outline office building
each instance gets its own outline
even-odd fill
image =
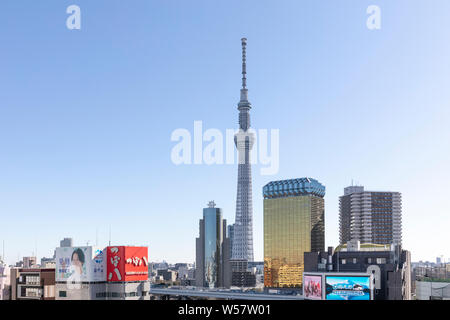
[[[41,257],[40,267],[43,268],[51,268],[55,269],[56,267],[56,263],[55,258],[49,258],[43,257],[42,259]]]
[[[304,254],[305,264],[305,273],[313,272],[356,273],[361,273],[372,274],[374,277],[374,300],[411,300],[411,259],[410,252],[406,250],[402,250],[401,246],[373,244],[369,243],[364,244],[354,240],[346,244],[338,246],[336,249],[329,247],[327,251],[313,252],[308,252]]]
[[[0,261],[0,300],[10,300],[11,298],[11,284],[10,271],[12,269],[5,264]]]
[[[300,289],[304,265],[303,256],[304,252],[317,251],[323,251],[325,242],[324,223],[324,203],[325,187],[315,179],[309,178],[294,179],[269,182],[263,189],[264,203],[264,283],[267,288],[295,288]]]
[[[64,239],[60,241],[60,247],[73,247],[73,239],[71,238],[64,238]]]
[[[193,265],[194,264],[183,263],[185,264],[176,264],[175,266],[175,270],[177,270],[177,279],[180,280],[194,280],[195,278],[195,269]]]
[[[422,278],[445,279],[450,279],[450,264],[431,265],[412,263],[412,269],[413,279],[417,280],[421,280]]]
[[[56,261],[57,265],[56,272],[56,300],[149,300],[150,281],[148,279],[148,247],[120,246],[109,246],[105,248],[87,246],[85,247],[60,247],[56,249]]]
[[[249,268],[248,261],[244,259],[236,260],[230,260],[232,276],[231,274],[231,286],[243,288],[247,287],[254,288],[256,285],[256,268]]]
[[[264,287],[264,261],[256,261],[252,262],[249,262],[248,265],[248,269],[252,271],[255,275],[256,279],[256,287]]]
[[[214,288],[222,287],[229,288],[231,284],[231,276],[229,251],[229,239],[226,234],[227,226],[226,221],[222,216],[222,210],[219,208],[215,208],[215,203],[212,201],[208,203],[208,208],[203,208],[203,218],[199,223],[199,238],[196,239],[196,269],[195,274],[196,286]]]
[[[175,282],[177,279],[178,275],[176,271],[168,269],[159,269],[161,270],[157,270],[157,276],[162,278],[161,279],[164,281]]]
[[[10,273],[11,285],[11,300],[55,300],[55,268],[39,268],[35,267],[33,268],[12,268]]]
[[[250,113],[251,105],[248,99],[248,91],[246,83],[246,52],[247,38],[242,38],[242,86],[240,94],[240,102],[238,103],[239,117],[239,131],[235,134],[234,139],[235,144],[238,151],[238,176],[236,206],[236,212],[233,236],[232,259],[244,259],[248,261],[253,261],[254,257],[253,246],[253,219],[252,196],[252,181],[250,157],[250,152],[253,146],[255,139],[254,134],[249,131],[250,127]]]
[[[23,268],[30,268],[37,267],[37,261],[36,257],[23,257]]]
[[[228,233],[227,233],[230,243],[230,257],[232,257],[233,242],[234,234],[234,224],[228,226]]]
[[[340,244],[344,244],[352,240],[358,240],[362,243],[387,244],[401,245],[402,239],[402,229],[401,214],[402,210],[401,195],[399,192],[382,192],[364,191],[364,186],[352,186],[344,188],[344,195],[339,198],[340,210],[339,218],[340,230]]]

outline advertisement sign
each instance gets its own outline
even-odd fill
[[[56,248],[56,281],[63,282],[90,282],[105,281],[106,277],[105,273],[106,269],[103,250],[100,248],[89,246],[84,247],[62,247]]]
[[[366,276],[326,276],[326,289],[325,294],[326,300],[370,300],[371,298],[370,275]]]
[[[148,280],[148,247],[115,246],[107,247],[107,281],[112,282],[116,282],[141,281]]]
[[[322,298],[322,276],[304,275],[303,278],[303,295],[305,299],[317,300],[321,300]]]

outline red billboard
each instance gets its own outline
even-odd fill
[[[148,280],[148,247],[109,246],[107,249],[107,282],[120,282],[139,281]]]

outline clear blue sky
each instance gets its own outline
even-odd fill
[[[271,180],[309,176],[317,179],[326,186],[326,245],[338,245],[338,198],[353,179],[371,190],[401,191],[403,195],[403,247],[412,251],[413,260],[433,260],[440,255],[450,257],[449,165],[450,161],[450,2],[446,0],[422,1],[400,0],[244,1],[148,0],[120,1],[57,0],[39,1],[9,0],[0,3],[0,241],[4,239],[9,263],[32,253],[37,243],[38,256],[50,256],[62,237],[73,237],[76,244],[95,243],[97,229],[99,245],[107,245],[110,224],[114,243],[149,245],[150,260],[194,261],[198,222],[208,201],[214,199],[230,223],[234,221],[237,167],[229,165],[174,166],[170,159],[172,131],[178,128],[193,130],[193,120],[202,120],[204,128],[237,128],[241,54],[240,37],[248,37],[248,82],[253,128],[280,129],[280,172],[274,176],[260,176],[258,166],[254,167],[254,243],[256,260],[263,259],[262,186]],[[382,30],[371,31],[366,28],[366,7],[378,4],[382,11]],[[71,31],[66,28],[66,8],[72,4],[80,5],[82,14],[82,29]]]

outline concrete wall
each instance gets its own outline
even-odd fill
[[[0,265],[0,300],[10,300],[11,290],[11,286],[10,269],[8,266],[4,265]]]
[[[80,283],[56,283],[55,298],[57,300],[97,300],[96,295],[97,292],[105,292],[105,283],[84,283],[86,284]],[[65,292],[65,297],[63,296]]]
[[[149,300],[150,282],[148,281],[141,281],[139,282],[117,282],[83,283],[74,284],[66,283],[56,283],[56,300]],[[65,292],[65,297],[61,296],[60,292]]]
[[[416,281],[416,300],[430,300],[431,296],[441,298],[444,300],[450,300],[450,282],[434,282],[420,281]]]

